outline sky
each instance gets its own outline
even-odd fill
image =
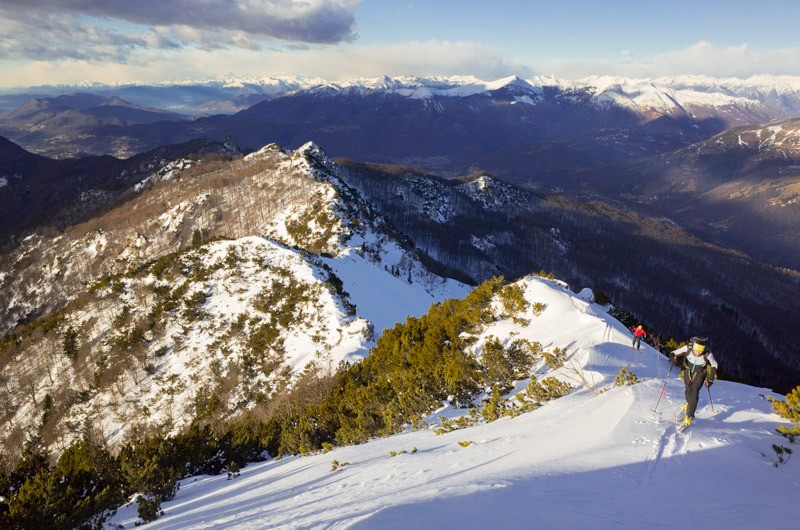
[[[488,80],[509,76],[551,75],[571,80],[598,74],[643,77],[694,75],[747,77],[760,74],[800,76],[800,36],[795,25],[800,16],[800,0],[775,0],[759,4],[738,0],[672,1],[668,2],[564,0],[560,2],[529,0],[223,0],[0,0],[0,87],[52,84],[161,82],[247,76],[303,76],[337,80],[358,77],[398,76],[471,75]]]

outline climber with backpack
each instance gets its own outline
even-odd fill
[[[694,337],[686,345],[670,353],[670,362],[682,369],[682,374],[685,385],[685,395],[686,403],[684,407],[685,415],[683,422],[685,427],[691,425],[697,407],[700,391],[703,385],[710,387],[716,378],[719,365],[708,347],[708,338]]]
[[[632,346],[639,351],[640,347],[642,338],[647,336],[647,332],[644,330],[641,324],[634,328],[630,328],[634,335]]]

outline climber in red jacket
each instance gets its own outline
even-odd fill
[[[634,332],[633,342],[632,346],[639,351],[642,338],[647,336],[647,332],[644,330],[642,325],[638,325],[637,327],[630,329]]]

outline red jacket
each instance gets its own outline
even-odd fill
[[[647,335],[646,331],[642,328],[641,330],[635,327],[634,328],[630,328],[634,333],[636,337],[646,337]]]

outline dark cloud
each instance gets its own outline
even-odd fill
[[[15,19],[0,17],[0,58],[48,60],[55,58],[64,58],[93,61],[106,61],[125,62],[130,53],[138,48],[145,48],[151,46],[146,35],[127,35],[80,23],[73,17],[27,13]],[[175,47],[176,43],[165,40],[160,43],[163,48]]]
[[[0,59],[31,59],[40,60],[73,59],[93,62],[110,61],[121,63],[137,62],[142,52],[172,50],[189,47],[210,51],[231,48],[260,50],[265,40],[284,40],[290,45],[328,44],[354,40],[354,10],[359,0],[42,0],[0,0]]]
[[[0,16],[11,14],[10,18],[17,19],[14,15],[24,13],[47,14],[58,13],[115,19],[156,27],[181,26],[221,35],[231,32],[247,34],[256,38],[269,38],[315,44],[328,44],[354,40],[355,17],[354,12],[358,0],[112,0],[20,0],[0,0]]]

